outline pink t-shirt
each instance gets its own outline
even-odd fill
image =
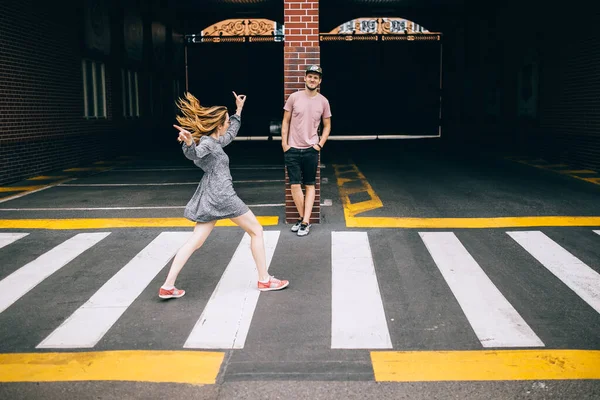
[[[313,146],[319,142],[318,132],[318,128],[322,118],[331,118],[331,114],[329,102],[324,96],[319,93],[313,97],[308,96],[303,89],[299,91],[291,94],[285,104],[284,109],[292,114],[288,134],[288,143],[291,147],[300,148],[308,148]]]

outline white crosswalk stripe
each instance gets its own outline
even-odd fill
[[[543,233],[539,231],[519,231],[515,232],[507,232],[512,238],[553,274],[564,283],[600,314],[600,274],[595,271],[559,245]]]
[[[245,234],[205,308],[185,343],[184,348],[199,348],[226,349],[243,348],[260,293],[257,289],[257,275],[250,247],[250,236]],[[265,231],[264,235],[267,269],[270,264],[279,238],[280,231]]]
[[[83,305],[77,310],[60,326],[39,344],[37,348],[87,348],[94,347],[97,343],[126,310],[189,237],[192,233],[168,232],[163,232],[107,282]]]
[[[331,348],[342,349],[377,349],[392,348],[392,345],[386,319],[376,275],[367,233],[363,232],[332,232],[332,319]]]
[[[2,312],[45,279],[63,267],[86,250],[90,248],[109,235],[111,233],[81,233],[67,240],[11,274],[0,282],[0,313]]]
[[[425,232],[420,234],[427,248],[478,337],[483,347],[527,347],[544,346],[543,343],[493,283],[452,232]]]
[[[394,330],[403,325],[388,325],[386,314],[395,303],[383,295],[391,296],[389,289],[382,293],[375,259],[368,232],[338,231],[331,233],[330,259],[323,256],[323,265],[319,265],[312,271],[327,277],[331,261],[331,292],[321,290],[311,293],[315,314],[331,313],[330,348],[335,349],[394,349]],[[544,347],[544,343],[499,289],[505,282],[493,282],[453,232],[418,232],[419,237],[439,272],[439,282],[448,286],[466,319],[479,341],[470,340],[485,348]],[[190,236],[192,232],[160,232],[140,253],[128,255],[132,259],[105,283],[77,309],[61,315],[64,322],[37,344],[36,348],[92,348],[96,346],[148,286]],[[209,300],[197,305],[198,314],[187,316],[197,320],[193,328],[186,328],[183,347],[191,349],[241,349],[245,347],[253,323],[261,323],[255,311],[261,298],[257,287],[257,275],[248,235],[244,234],[239,244],[231,243],[231,258]],[[524,263],[535,259],[600,314],[600,274],[540,231],[505,232],[528,253],[520,250]],[[109,236],[110,232],[78,233],[0,280],[0,314],[39,284],[51,285],[47,278]],[[293,240],[277,231],[264,231],[267,267],[271,262],[282,240]],[[4,252],[30,233],[0,233],[0,249]],[[277,300],[285,303],[287,296],[282,295]],[[137,318],[135,312],[126,318]],[[288,290],[294,290],[294,280]],[[600,236],[600,230],[592,231]]]
[[[0,248],[2,248],[26,236],[30,234],[26,233],[0,233]]]

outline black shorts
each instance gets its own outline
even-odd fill
[[[319,152],[313,148],[301,149],[292,147],[284,153],[284,160],[287,170],[290,184],[294,184],[315,185],[316,179],[316,175],[318,166]]]

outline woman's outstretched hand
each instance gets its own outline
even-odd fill
[[[175,128],[179,130],[179,134],[178,139],[179,142],[185,142],[187,146],[191,146],[193,142],[193,138],[190,132],[177,125],[173,125]]]
[[[236,112],[240,113],[242,109],[246,100],[246,95],[237,95],[234,90],[233,92],[232,92],[236,100]]]

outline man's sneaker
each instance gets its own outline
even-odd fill
[[[280,290],[288,286],[289,285],[289,281],[285,280],[281,280],[277,279],[272,276],[270,276],[270,278],[268,282],[264,283],[260,281],[258,281],[258,290],[261,291],[271,291]]]
[[[294,232],[298,232],[299,229],[302,222],[302,219],[300,219],[291,227],[291,231]]]
[[[185,293],[185,292],[186,291],[175,288],[168,290],[164,289],[161,287],[159,291],[159,297],[163,299],[178,298],[182,297]]]
[[[303,222],[297,232],[297,235],[300,236],[304,236],[308,235],[310,230],[311,224],[305,224]]]

